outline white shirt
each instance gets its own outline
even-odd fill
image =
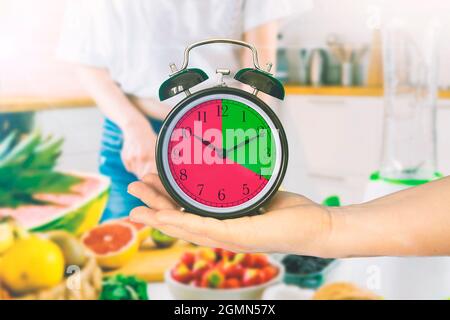
[[[64,60],[87,65],[107,68],[111,76],[125,93],[145,98],[150,97],[157,97],[160,84],[167,79],[170,72],[169,64],[174,61],[179,67],[182,63],[184,48],[194,42],[210,38],[229,38],[240,39],[243,33],[262,24],[288,16],[294,11],[289,0],[69,0],[57,55]],[[217,68],[227,68],[237,72],[239,63],[237,47],[229,45],[209,45],[192,51],[189,66],[203,69],[212,79]]]

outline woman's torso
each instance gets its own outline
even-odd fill
[[[169,64],[173,62],[180,66],[182,62],[185,47],[191,43],[211,37],[238,38],[242,36],[242,0],[200,0],[190,1],[168,0],[135,0],[131,1],[111,0],[104,0],[102,13],[108,40],[106,45],[107,67],[112,77],[119,85],[125,93],[132,97],[136,105],[145,113],[158,118],[164,117],[168,110],[162,104],[158,103],[158,90],[161,83],[166,80],[170,73]],[[223,45],[205,47],[194,51],[189,65],[201,68],[210,75],[214,74],[216,68],[224,68],[237,69],[239,65],[239,55],[237,49],[231,46]]]

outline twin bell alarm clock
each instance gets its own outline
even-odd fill
[[[269,106],[257,96],[260,91],[283,101],[285,94],[284,87],[270,72],[271,64],[264,71],[259,65],[257,51],[253,45],[240,41],[228,39],[213,39],[192,44],[185,49],[183,66],[178,70],[174,63],[170,66],[172,74],[160,87],[159,94],[161,102],[179,94],[186,95],[171,111],[165,120],[158,137],[156,149],[156,162],[160,178],[165,188],[172,198],[177,201],[183,210],[200,215],[221,219],[234,218],[263,212],[264,205],[277,191],[285,175],[288,159],[288,145],[284,130],[279,119]],[[192,88],[208,79],[208,75],[202,70],[188,67],[191,50],[201,45],[228,44],[242,46],[251,50],[253,57],[253,68],[244,68],[235,74],[234,79],[252,88],[252,92],[227,86],[224,80],[231,72],[226,69],[217,69],[218,84],[212,87],[193,92]]]

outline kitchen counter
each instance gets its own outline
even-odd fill
[[[286,85],[285,87],[287,95],[310,95],[333,96],[349,96],[347,97],[356,96],[375,97],[379,97],[383,95],[383,89],[376,87],[350,87],[330,86],[314,87],[310,86],[306,86]]]
[[[287,95],[308,95],[331,96],[356,97],[383,97],[383,88],[375,87],[352,87],[332,86],[328,86],[316,87],[308,86],[286,85],[285,87]],[[450,90],[441,90],[438,94],[439,99],[450,99]]]
[[[78,97],[0,97],[0,113],[14,112],[37,111],[53,109],[76,108],[91,107],[96,104],[92,99],[86,96],[80,96]],[[290,85],[285,86],[287,95],[307,95],[330,96],[359,97],[381,97],[383,94],[383,89],[374,87],[341,87],[337,86],[317,87]],[[439,91],[439,99],[450,99],[450,90]]]
[[[86,107],[90,107],[95,105],[94,101],[88,97],[51,97],[47,98],[43,97],[0,97],[0,113],[16,112],[37,111],[53,109],[75,108]]]

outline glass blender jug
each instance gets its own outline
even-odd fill
[[[435,127],[436,119],[437,71],[438,58],[437,53],[437,24],[433,23],[426,29],[423,39],[417,39],[418,33],[410,30],[400,21],[394,21],[386,29],[384,35],[383,56],[384,60],[384,83],[385,105],[383,139],[383,143],[379,178],[385,181],[408,185],[420,184],[436,178],[436,131]]]

